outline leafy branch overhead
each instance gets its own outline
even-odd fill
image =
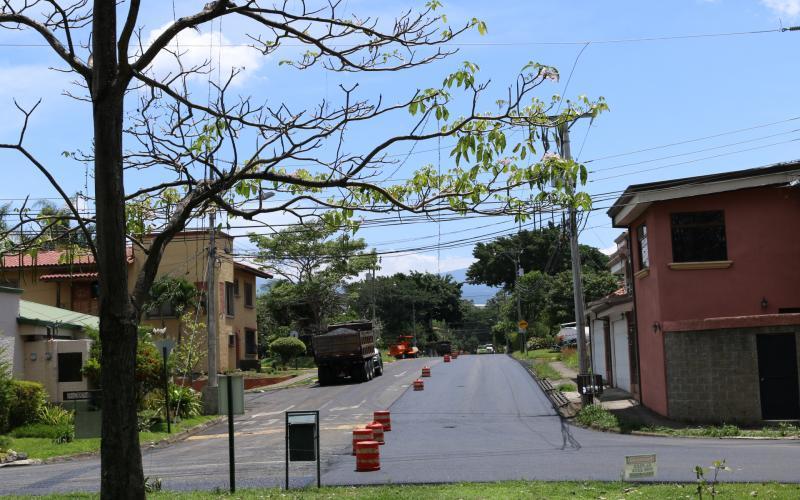
[[[180,35],[194,31],[207,32],[223,19],[228,30],[263,55],[284,54],[285,70],[299,70],[298,82],[314,76],[301,70],[353,73],[392,73],[444,60],[455,52],[451,41],[468,31],[487,35],[487,25],[477,18],[454,25],[441,12],[442,3],[432,0],[418,10],[408,9],[390,21],[346,12],[347,2],[307,0],[271,3],[254,0],[197,2],[175,2],[176,12],[161,30],[144,32],[152,18],[139,1],[56,0],[0,3],[0,27],[12,34],[23,30],[47,44],[60,69],[75,74],[76,85],[63,91],[91,110],[91,121],[67,124],[92,130],[92,140],[53,160],[44,160],[31,147],[28,131],[38,104],[14,103],[24,119],[17,138],[0,140],[0,149],[14,153],[29,164],[63,200],[67,211],[45,221],[30,211],[18,211],[19,219],[2,230],[0,237],[12,243],[3,253],[36,252],[50,235],[65,237],[58,220],[71,221],[65,232],[78,234],[98,265],[103,360],[116,370],[102,370],[102,388],[116,396],[104,402],[101,494],[109,498],[144,498],[144,482],[136,426],[134,381],[136,332],[167,244],[192,221],[214,209],[268,226],[266,214],[286,214],[301,223],[321,223],[330,228],[358,228],[360,212],[433,214],[444,211],[531,217],[533,211],[567,203],[588,209],[589,197],[578,188],[587,179],[583,166],[545,155],[553,131],[582,115],[595,116],[606,109],[603,99],[567,101],[558,96],[536,97],[558,74],[553,68],[534,63],[525,65],[513,85],[492,97],[475,64],[462,63],[438,85],[427,84],[403,97],[385,97],[366,88],[342,85],[336,98],[298,105],[272,95],[264,102],[233,87],[243,69],[220,70],[222,56],[195,63],[186,58]],[[392,180],[392,171],[406,167],[398,155],[418,143],[445,141],[454,146],[446,166],[417,165],[404,168],[402,181]],[[73,201],[56,173],[73,160],[90,165],[94,185],[89,212]],[[138,245],[145,256],[129,281],[125,245]],[[9,237],[13,230],[29,231],[24,242]],[[533,197],[514,193],[534,189]],[[389,120],[394,128],[380,127]]]

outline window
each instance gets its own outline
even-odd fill
[[[249,355],[253,355],[257,354],[256,331],[249,329],[245,329],[245,354]]]
[[[236,345],[236,335],[234,334],[229,334],[228,341],[228,347],[230,348],[234,348]]]
[[[235,291],[234,284],[235,283],[227,282],[225,284],[225,296],[226,316],[234,316],[235,311],[234,304]]]
[[[244,285],[244,297],[245,307],[249,307],[252,308],[254,304],[253,301],[253,283],[245,282]]]
[[[238,279],[234,279],[233,285],[234,287],[234,294],[237,298],[238,297],[240,296],[239,281]]]
[[[73,353],[58,353],[58,382],[82,382],[82,353],[78,352]]]
[[[639,270],[649,268],[649,252],[647,234],[647,228],[646,224],[643,224],[638,227],[637,231]]]
[[[146,310],[146,317],[149,319],[158,318],[162,318],[175,317],[175,312],[172,302],[166,301],[162,303],[156,308]]]
[[[672,249],[674,262],[702,262],[727,260],[727,249],[725,231],[724,215],[723,211],[709,211],[705,212],[677,213],[671,215],[672,229]]]

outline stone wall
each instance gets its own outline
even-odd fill
[[[762,333],[789,333],[798,331],[796,326],[786,327],[755,328],[686,332],[668,332],[664,334],[668,407],[669,417],[680,420],[710,423],[753,423],[761,420],[761,412],[756,335]]]

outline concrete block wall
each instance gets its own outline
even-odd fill
[[[761,420],[761,410],[756,335],[762,333],[794,333],[797,327],[772,327],[768,329],[760,328],[733,329],[687,332],[666,332],[664,340],[665,352],[668,407],[669,417],[680,420],[708,423],[734,423],[739,424],[754,423]]]

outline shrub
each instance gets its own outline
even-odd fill
[[[11,444],[11,440],[8,436],[0,435],[0,452],[7,450],[10,446]]]
[[[9,407],[9,427],[13,428],[38,421],[40,409],[46,404],[47,399],[47,395],[42,384],[36,382],[17,380],[12,380],[11,385],[11,395]]]
[[[543,337],[533,337],[527,342],[528,350],[534,350],[543,349],[551,347],[554,343],[553,338]]]
[[[305,354],[306,350],[305,344],[299,339],[291,337],[286,337],[284,338],[280,338],[270,343],[270,351],[280,357],[281,361],[284,366],[293,358]]]
[[[8,360],[5,346],[0,345],[0,433],[6,432],[8,429],[9,410],[11,395],[11,366]]]
[[[620,424],[616,416],[600,406],[596,405],[590,405],[581,409],[581,410],[576,416],[576,420],[583,425],[587,426],[591,426],[602,429],[611,429],[618,428]]]
[[[67,432],[71,432],[73,429],[73,425],[57,425],[57,426],[41,423],[32,423],[16,428],[10,432],[10,436],[16,438],[40,438],[55,439]]]
[[[74,421],[74,412],[65,409],[59,406],[47,404],[40,409],[38,417],[40,422],[44,424],[56,426],[66,426],[73,425]]]
[[[141,411],[137,415],[137,424],[138,432],[147,432],[151,430],[153,426],[161,421],[164,416],[156,410],[150,409],[146,409]]]
[[[183,418],[188,418],[200,415],[202,408],[201,397],[199,393],[191,388],[174,385],[170,387],[170,410],[173,414]]]

